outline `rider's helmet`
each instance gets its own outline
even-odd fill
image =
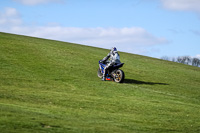
[[[113,47],[112,46],[111,51],[113,54],[117,53],[117,48],[116,47]]]

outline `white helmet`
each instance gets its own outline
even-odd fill
[[[112,53],[117,53],[117,48],[116,47],[112,47],[111,50]]]

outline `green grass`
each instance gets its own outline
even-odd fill
[[[98,61],[104,57],[110,51],[108,50],[69,43],[10,34],[0,32],[0,131],[3,133],[22,132],[45,132],[87,132],[119,132],[123,133],[128,132],[145,132],[149,133],[156,132],[180,132],[195,133],[200,132],[200,68],[157,59],[148,57],[120,52],[121,60],[125,64],[122,69],[125,73],[125,83],[121,84],[107,81],[103,82],[97,77]]]

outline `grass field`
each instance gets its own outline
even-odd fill
[[[51,133],[60,132],[101,132],[140,133],[145,132],[149,133],[156,132],[177,132],[196,133],[200,132],[200,68],[191,66],[152,58],[143,56],[120,52],[121,61],[125,63],[122,69],[125,73],[125,83],[121,84],[109,81],[103,82],[97,77],[98,61],[108,54],[109,50],[62,42],[10,34],[0,32],[0,133],[25,132],[45,132]]]

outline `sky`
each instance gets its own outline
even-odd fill
[[[112,47],[116,47],[120,51],[152,57],[156,58],[160,58],[164,56],[173,57],[183,56],[200,57],[200,0],[0,0],[0,32],[4,32],[43,38],[75,43],[97,47],[109,49]]]

